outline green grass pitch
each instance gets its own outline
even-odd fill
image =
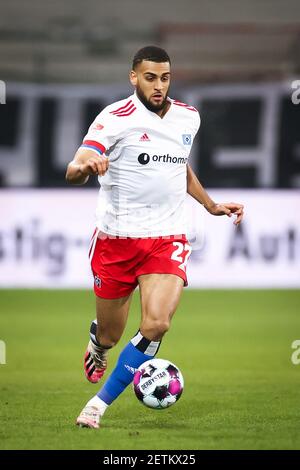
[[[1,290],[0,295],[0,339],[6,343],[6,365],[0,365],[0,449],[7,449],[193,449],[300,449],[300,365],[292,365],[292,341],[300,338],[300,290],[220,291],[185,290],[170,331],[166,336],[159,352],[159,357],[169,359],[180,367],[185,379],[185,389],[179,402],[169,409],[159,411],[149,410],[137,401],[130,386],[105,414],[100,430],[80,429],[74,425],[75,419],[86,401],[97,392],[98,386],[87,382],[82,371],[82,361],[87,341],[90,320],[94,318],[94,300],[92,291],[75,291]],[[130,317],[124,337],[110,354],[109,367],[110,371],[122,347],[136,332],[139,320],[139,297],[136,291],[132,304]]]

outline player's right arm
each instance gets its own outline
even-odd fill
[[[76,153],[73,160],[69,163],[67,168],[66,175],[66,179],[69,183],[77,185],[82,185],[86,183],[91,175],[98,175],[103,176],[106,172],[108,168],[109,163],[108,159],[104,154],[100,155],[94,151],[83,147],[80,147]]]

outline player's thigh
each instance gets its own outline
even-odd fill
[[[102,336],[106,339],[110,339],[113,343],[117,342],[120,338],[124,330],[127,320],[133,292],[127,296],[115,299],[106,299],[96,296],[96,305],[97,321],[99,329],[99,333],[97,330],[97,337]]]
[[[138,277],[140,292],[142,315],[142,320],[151,319],[155,320],[158,319],[164,321],[170,321],[175,312],[180,300],[181,295],[184,283],[183,279],[176,275],[172,274],[160,274],[154,273],[152,274],[146,274]]]

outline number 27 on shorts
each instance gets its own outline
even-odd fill
[[[171,259],[181,263],[178,267],[184,271],[185,272],[186,270],[187,262],[190,255],[192,251],[192,249],[189,243],[173,242],[173,246],[177,247],[176,248],[173,252],[171,256]]]

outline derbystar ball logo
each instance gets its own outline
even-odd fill
[[[168,154],[160,155],[154,155],[150,156],[150,155],[146,153],[142,153],[138,156],[138,160],[141,165],[145,165],[149,163],[151,159],[153,162],[160,163],[182,164],[186,164],[188,160],[188,158],[182,157],[172,157],[172,156]]]

